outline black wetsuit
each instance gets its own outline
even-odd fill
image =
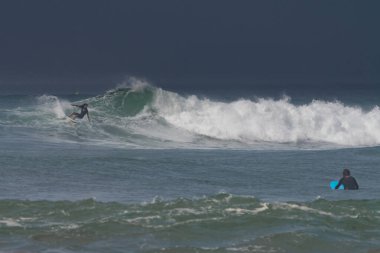
[[[86,107],[83,105],[79,106],[77,106],[81,108],[81,112],[79,113],[73,113],[73,116],[74,114],[76,118],[80,118],[81,120],[87,113],[88,115],[88,112],[87,107]]]
[[[338,184],[335,188],[336,189],[337,189],[341,186],[339,185],[343,185],[345,190],[358,190],[359,188],[358,184],[355,178],[351,176],[346,176],[341,178]]]

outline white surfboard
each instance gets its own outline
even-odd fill
[[[66,121],[70,123],[74,123],[74,124],[78,123],[78,122],[71,118],[67,116],[66,117]]]

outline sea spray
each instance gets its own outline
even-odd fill
[[[69,102],[63,99],[59,99],[57,96],[47,95],[44,95],[37,97],[37,99],[39,106],[36,111],[36,112],[41,113],[39,112],[52,113],[57,118],[63,118],[66,116],[65,111],[69,110],[72,107]]]

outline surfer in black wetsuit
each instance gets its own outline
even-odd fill
[[[358,190],[359,188],[358,184],[355,178],[350,175],[350,173],[349,169],[344,169],[343,172],[343,176],[339,181],[338,185],[334,188],[337,189],[341,186],[339,185],[343,185],[345,190]]]
[[[75,106],[81,108],[81,112],[79,113],[74,112],[68,116],[70,117],[70,118],[74,120],[77,118],[78,118],[82,119],[86,114],[89,121],[90,121],[89,113],[87,108],[89,104],[85,103],[81,105],[76,105],[72,104],[72,106]]]

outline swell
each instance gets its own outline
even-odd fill
[[[0,223],[4,229],[19,227],[25,229],[34,229],[49,230],[49,226],[56,226],[60,224],[72,224],[76,227],[83,226],[98,226],[102,224],[116,225],[121,224],[125,225],[124,232],[128,233],[129,229],[138,227],[155,230],[169,230],[176,227],[185,229],[194,227],[190,224],[207,224],[212,226],[212,224],[228,227],[244,222],[257,228],[282,226],[284,224],[297,224],[305,226],[309,225],[327,227],[343,228],[354,231],[377,229],[380,224],[379,216],[380,200],[343,200],[335,201],[320,199],[309,202],[265,202],[251,196],[243,196],[221,193],[213,196],[192,199],[182,198],[167,200],[156,198],[151,202],[136,204],[126,204],[115,202],[99,202],[93,199],[74,201],[51,201],[43,200],[39,201],[19,200],[0,200],[0,205],[2,217]]]
[[[208,249],[244,252],[256,250],[279,252],[298,252],[311,251],[328,252],[334,249],[341,253],[350,247],[357,248],[363,246],[379,246],[376,241],[380,233],[379,227],[380,223],[379,214],[380,200],[355,200],[333,201],[321,199],[310,202],[290,202],[270,203],[248,196],[238,196],[222,193],[217,195],[194,199],[181,198],[167,201],[156,199],[150,203],[130,204],[98,202],[92,199],[72,202],[68,201],[39,201],[1,200],[0,205],[2,217],[0,221],[1,236],[18,236],[30,238],[33,244],[39,243],[58,244],[63,243],[67,246],[77,245],[81,246],[101,240],[109,240],[126,245],[133,251],[139,251],[142,241],[146,242],[145,250],[169,252],[194,252]],[[351,239],[339,248],[336,243],[349,237]]]

